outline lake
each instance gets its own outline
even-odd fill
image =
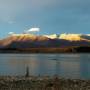
[[[29,67],[29,71],[30,75],[50,75],[48,76],[58,75],[65,78],[75,78],[86,79],[90,79],[90,54],[0,54],[0,75],[25,75],[26,68],[27,66]]]

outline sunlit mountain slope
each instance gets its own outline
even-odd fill
[[[39,35],[27,34],[13,34],[11,35],[10,35],[7,37],[1,40],[0,41],[0,47],[3,48],[7,48],[5,47],[12,48],[30,48],[35,47],[33,48],[37,47],[35,48],[40,47],[61,47],[76,46],[90,46],[90,36],[89,34],[85,35],[81,34],[64,34],[56,35],[58,34],[48,35],[41,35],[37,36]]]

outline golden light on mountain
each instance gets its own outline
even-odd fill
[[[59,46],[73,45],[68,41],[70,41],[78,43],[75,45],[82,45],[80,44],[85,45],[90,45],[87,43],[90,43],[90,35],[86,34],[88,35],[76,34],[64,34],[56,35],[58,34],[46,35],[36,35],[27,33],[21,34],[16,34],[14,33],[5,38],[1,40],[0,41],[0,46],[3,47],[4,45],[4,47],[12,44],[12,48],[14,44],[16,48],[17,46],[22,47],[27,47],[25,48],[30,47],[38,47],[39,46],[40,47],[42,46],[47,47],[49,46],[54,47],[58,47],[56,46],[61,47]],[[28,44],[23,43],[25,42]],[[20,46],[21,45],[23,46]]]
[[[81,34],[61,34],[59,38],[62,39],[73,41],[80,41],[81,39]]]

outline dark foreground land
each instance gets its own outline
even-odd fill
[[[90,80],[86,80],[74,79],[66,79],[60,78],[56,76],[52,77],[46,76],[42,76],[44,77],[38,76],[39,77],[35,76],[31,76],[27,77],[22,76],[18,77],[20,76],[0,76],[0,90],[90,90]]]
[[[90,46],[71,46],[67,47],[42,47],[34,48],[36,47],[32,48],[2,48],[0,49],[0,53],[90,53]]]

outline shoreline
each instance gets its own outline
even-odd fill
[[[0,49],[0,53],[90,53],[90,46],[73,46],[69,47],[40,47],[36,48],[34,47],[32,48],[33,47],[29,48],[4,48]]]
[[[51,76],[27,76],[29,77],[21,76],[0,76],[0,90],[90,90],[90,80],[76,79],[67,79],[57,76],[49,77]]]

